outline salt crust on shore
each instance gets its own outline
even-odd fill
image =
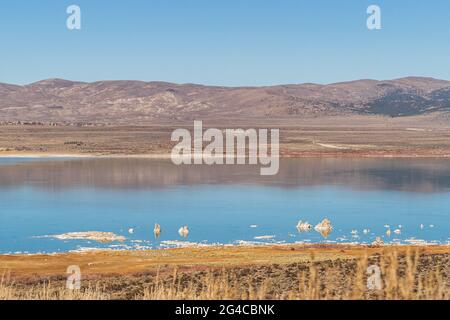
[[[87,231],[89,232],[74,232],[57,235],[52,235],[42,236],[45,238],[54,238],[60,240],[90,240],[99,242],[104,243],[119,241],[119,242],[123,242],[127,239],[123,236],[119,236],[111,232],[109,232]]]

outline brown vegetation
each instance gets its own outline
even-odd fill
[[[378,248],[342,246],[280,246],[276,247],[210,248],[206,249],[190,249],[162,250],[146,257],[145,252],[96,253],[44,256],[1,257],[0,261],[10,266],[16,265],[17,269],[9,268],[10,272],[3,269],[4,274],[0,287],[0,299],[148,299],[153,300],[176,299],[244,299],[287,299],[291,300],[320,299],[446,299],[450,299],[450,247],[382,247]],[[84,266],[82,287],[80,291],[65,290],[65,274],[46,269],[47,265],[62,270],[64,265],[83,262],[92,261]],[[381,289],[369,289],[367,283],[369,275],[366,268],[372,265],[378,266],[381,271]]]

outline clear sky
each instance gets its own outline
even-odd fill
[[[326,83],[365,78],[386,79],[412,75],[450,79],[450,0],[259,0],[97,0],[0,0],[0,82],[24,84],[48,78],[61,78],[86,81],[125,79],[234,86],[247,85],[263,85],[310,82]],[[73,4],[80,5],[82,14],[82,30],[72,32],[66,28],[66,8]],[[382,12],[382,30],[370,31],[366,28],[367,7],[372,4],[380,5]]]

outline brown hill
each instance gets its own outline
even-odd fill
[[[386,81],[363,80],[325,85],[312,84],[284,85],[268,87],[218,87],[189,84],[176,84],[161,82],[121,81],[103,81],[91,83],[75,82],[59,79],[50,79],[23,86],[4,84],[0,84],[0,121],[78,122],[121,123],[136,123],[200,119],[249,119],[298,118],[360,114],[379,115],[395,117],[427,114],[434,112],[450,113],[450,82],[429,78],[411,77]]]

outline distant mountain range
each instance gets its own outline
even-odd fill
[[[362,80],[325,85],[311,84],[296,84],[265,87],[220,87],[191,84],[176,84],[161,82],[121,81],[104,81],[91,83],[75,82],[59,79],[50,79],[23,86],[0,83],[0,121],[78,122],[121,123],[136,123],[201,119],[273,119],[355,115],[379,115],[391,117],[399,117],[428,114],[434,112],[450,113],[450,82],[431,78],[410,77],[385,81]]]

